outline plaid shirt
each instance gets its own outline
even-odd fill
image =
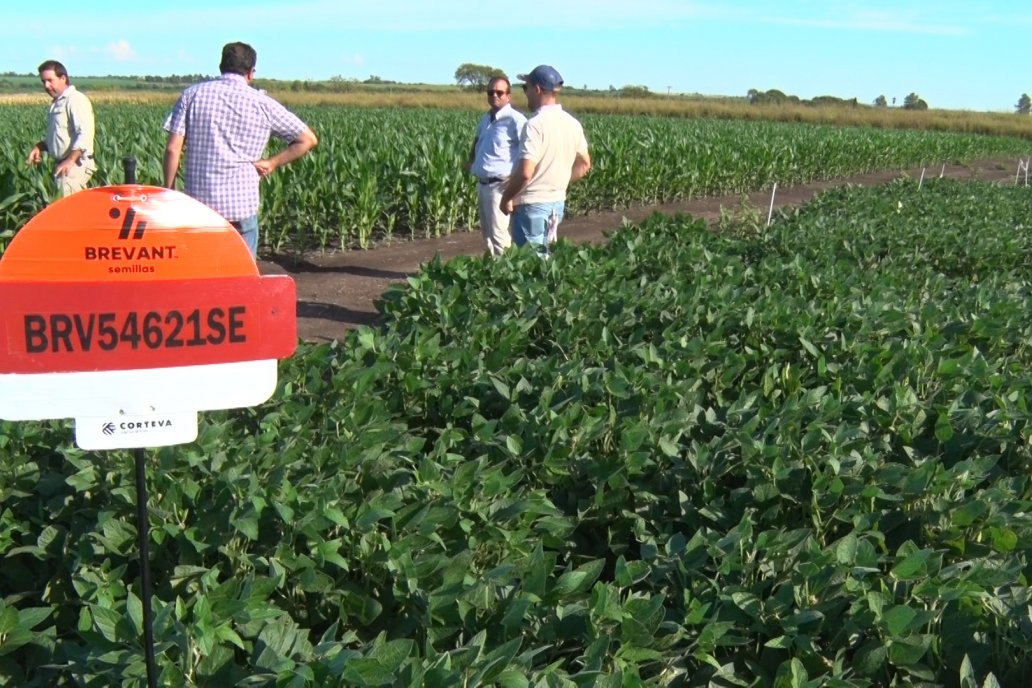
[[[295,140],[307,127],[300,119],[271,97],[249,85],[243,76],[230,73],[213,80],[193,85],[184,91],[164,123],[165,131],[185,136],[185,192],[218,212],[230,221],[239,221],[257,214],[259,206],[259,175],[253,163],[262,158],[271,135],[288,142]]]

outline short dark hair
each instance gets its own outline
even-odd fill
[[[506,83],[506,91],[511,92],[511,83],[506,75],[502,74],[495,74],[490,77],[488,82],[488,86],[500,81]]]
[[[40,64],[36,72],[41,75],[44,71],[51,70],[54,72],[57,77],[62,77],[67,78],[68,74],[66,68],[60,61],[50,59],[45,61]]]
[[[221,74],[233,73],[245,76],[255,67],[257,57],[255,49],[246,43],[239,42],[227,43],[223,48],[220,66]]]

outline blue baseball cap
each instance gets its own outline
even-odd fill
[[[561,87],[564,82],[558,71],[554,68],[548,65],[539,65],[532,70],[529,74],[521,74],[517,75],[518,79],[526,83],[540,86],[544,91],[554,91]]]

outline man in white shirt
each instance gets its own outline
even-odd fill
[[[45,138],[36,143],[28,154],[27,163],[34,166],[41,161],[45,152],[55,160],[54,181],[59,194],[63,197],[84,189],[97,168],[93,158],[95,125],[92,105],[88,97],[70,84],[67,71],[63,64],[55,60],[48,60],[39,65],[38,72],[43,88],[52,99],[48,112],[47,129]]]
[[[491,78],[486,91],[489,110],[480,119],[467,163],[467,168],[477,180],[477,185],[480,227],[489,252],[493,255],[499,255],[511,245],[510,218],[500,210],[501,195],[507,185],[518,155],[521,136],[527,121],[526,117],[511,106],[511,85],[507,77],[499,75]]]
[[[560,75],[552,66],[540,65],[528,74],[518,75],[533,113],[526,125],[520,146],[519,159],[500,202],[501,211],[512,216],[512,239],[517,246],[532,244],[543,255],[548,255],[548,246],[556,237],[557,227],[563,216],[567,188],[570,182],[579,180],[591,170],[591,161],[582,126],[575,118],[564,111],[558,101],[558,93],[564,82]]]

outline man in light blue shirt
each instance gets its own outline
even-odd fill
[[[480,227],[490,255],[499,255],[511,245],[510,218],[500,211],[499,204],[518,156],[521,136],[527,121],[526,117],[511,106],[511,84],[505,76],[495,76],[490,81],[486,90],[489,109],[479,121],[467,165],[477,182]]]

